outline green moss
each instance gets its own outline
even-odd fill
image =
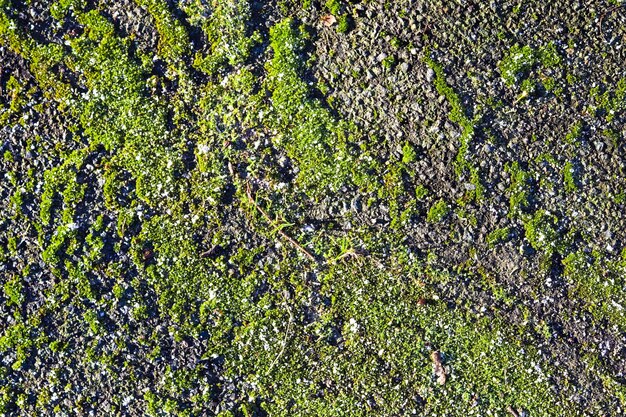
[[[76,11],[82,11],[86,6],[86,0],[59,0],[50,4],[50,12],[53,18],[57,20],[62,21],[66,17],[69,12]]]
[[[526,239],[535,250],[542,251],[549,255],[562,249],[562,242],[559,234],[557,230],[557,224],[558,220],[556,216],[544,210],[538,210],[533,215],[528,217],[524,222],[525,235]]]
[[[7,183],[25,188],[10,199],[25,212],[43,176],[43,197],[35,224],[43,258],[57,283],[46,294],[45,313],[30,316],[22,328],[3,329],[0,349],[19,358],[13,367],[20,368],[37,346],[60,363],[81,354],[80,362],[115,376],[122,367],[132,386],[140,376],[133,375],[135,364],[124,359],[126,339],[138,344],[138,354],[157,365],[167,352],[160,331],[134,339],[133,328],[164,324],[174,350],[190,342],[202,349],[203,358],[196,366],[160,369],[162,376],[144,396],[147,414],[201,415],[224,387],[205,381],[207,364],[214,359],[224,363],[221,377],[234,380],[240,390],[234,415],[398,415],[414,409],[425,415],[455,414],[465,404],[480,415],[503,413],[510,404],[532,415],[567,415],[571,389],[555,396],[550,381],[557,369],[536,346],[553,335],[551,324],[540,320],[488,272],[465,276],[466,269],[450,267],[460,275],[438,271],[437,251],[420,256],[406,240],[406,225],[423,213],[425,203],[435,201],[426,214],[428,222],[442,222],[452,209],[445,200],[430,200],[426,185],[418,185],[412,167],[418,156],[410,142],[403,143],[401,158],[379,161],[381,139],[366,137],[353,126],[336,119],[307,81],[307,30],[292,20],[280,21],[269,33],[269,44],[250,31],[256,22],[247,1],[183,2],[175,5],[186,14],[184,22],[167,2],[144,1],[159,30],[159,54],[169,65],[166,75],[154,75],[151,59],[132,38],[122,40],[99,8],[85,13],[79,2],[59,1],[55,14],[58,19],[77,19],[85,30],[62,45],[39,45],[0,12],[0,39],[28,62],[48,104],[59,103],[62,120],[73,128],[76,153],[55,149],[49,172],[30,174],[29,185],[15,171],[8,174]],[[476,208],[466,202],[483,197],[480,173],[470,154],[478,120],[446,81],[445,70],[427,55],[425,61],[435,70],[435,88],[448,102],[450,120],[463,130],[455,166],[462,186],[470,191],[455,204],[455,214],[472,229],[479,225]],[[553,215],[532,208],[532,173],[517,163],[509,164],[511,217],[524,221],[526,239],[540,252],[565,254],[563,233]],[[317,198],[330,198],[345,185],[370,205],[388,206],[391,225],[383,230],[353,221],[351,230],[321,224],[312,232],[301,227]],[[624,323],[613,303],[622,303],[619,278],[607,283],[583,276],[576,278],[572,300],[589,295],[588,309],[599,322]],[[37,337],[41,325],[58,322],[55,332],[79,324],[92,342],[67,344]],[[26,396],[0,386],[0,409],[19,403],[30,413],[37,396],[38,407],[50,408],[48,390]],[[300,261],[293,246],[276,234],[280,228],[328,261],[322,269]],[[106,209],[91,226],[76,214],[93,206],[84,199],[103,177],[106,183],[95,191],[97,205],[101,190]],[[194,66],[206,74],[193,78],[189,60],[192,46],[185,43],[187,27],[207,35],[207,48],[196,55]],[[12,306],[24,303],[26,275],[4,282],[2,293]],[[439,350],[449,373],[445,386],[433,384],[431,351]],[[129,306],[130,321],[109,333],[107,311]],[[4,261],[21,250],[21,237],[1,235]],[[496,304],[485,314],[472,305],[475,286]],[[83,84],[85,92],[71,91],[58,76],[60,66]],[[275,164],[278,156],[299,171],[296,181],[286,180]],[[538,52],[530,74],[555,64],[556,57]],[[513,323],[498,307],[520,308],[529,326]],[[491,247],[511,237],[512,229],[502,228],[486,236]],[[249,200],[245,185],[252,184],[255,200],[276,222],[267,221]],[[468,287],[452,298],[438,292],[460,283]],[[255,57],[271,57],[265,69],[249,58],[255,44]],[[103,345],[98,338],[116,333],[122,340]],[[78,399],[74,408],[83,413],[93,399]],[[0,366],[0,379],[22,376]],[[343,14],[347,3],[338,1],[328,5]],[[438,227],[451,240],[457,233]],[[297,2],[281,2],[287,12]],[[530,76],[524,84],[539,86]],[[351,212],[343,220],[359,219]],[[470,249],[473,261],[480,253]],[[88,184],[79,183],[87,172]]]
[[[92,334],[96,335],[100,334],[103,330],[103,328],[99,320],[97,312],[92,310],[88,310],[88,311],[84,313],[83,317],[84,321],[88,324],[90,330],[91,330]]]
[[[0,352],[6,352],[10,350],[14,351],[16,355],[16,359],[11,366],[14,370],[21,368],[22,366],[30,356],[34,344],[31,333],[31,327],[20,321],[5,328],[5,330],[0,337]]]
[[[532,175],[527,171],[521,168],[520,164],[516,161],[505,165],[505,171],[510,175],[510,185],[508,190],[510,207],[509,212],[509,217],[514,217],[526,212],[530,209],[531,185]]]
[[[196,53],[193,66],[209,75],[216,75],[228,66],[237,67],[244,63],[248,58],[252,47],[262,41],[259,32],[251,32],[248,23],[251,18],[251,9],[248,1],[226,1],[217,3],[209,18],[203,16],[201,20],[201,26],[210,44],[210,50],[209,54]]]
[[[414,147],[410,142],[406,141],[402,149],[402,162],[405,164],[409,164],[413,162],[417,159],[417,154]]]
[[[340,33],[345,33],[349,31],[351,26],[351,21],[350,17],[346,14],[345,14],[338,16],[337,23],[337,31]]]
[[[320,102],[309,97],[310,92],[307,83],[301,79],[304,68],[303,49],[305,42],[305,33],[303,28],[296,27],[292,19],[286,19],[270,29],[270,46],[274,54],[273,58],[266,66],[268,72],[267,87],[271,92],[272,110],[272,125],[280,131],[275,143],[286,150],[289,156],[298,162],[299,180],[304,186],[310,188],[315,184],[316,188],[323,189],[326,183],[336,189],[346,181],[350,172],[348,165],[351,158],[348,154],[345,133],[346,127],[336,122],[328,110],[324,108]]]
[[[441,221],[447,216],[450,211],[450,207],[446,201],[440,198],[436,203],[432,205],[428,212],[426,220],[431,223],[436,223]]]
[[[80,184],[76,181],[76,173],[80,169],[87,154],[87,149],[81,149],[70,154],[62,164],[44,172],[44,183],[40,206],[39,216],[43,224],[50,225],[54,214],[55,200],[61,193],[64,210],[63,208],[62,220],[66,224],[72,223],[75,209],[85,196],[86,185]]]
[[[420,184],[416,186],[415,191],[415,195],[416,199],[421,200],[422,200],[427,196],[431,193],[430,192],[427,187],[426,187],[422,184]]]
[[[8,386],[2,385],[4,386],[0,386],[0,413],[6,413],[9,411],[9,407],[13,404],[14,399],[10,389]]]
[[[449,118],[451,121],[460,125],[462,129],[459,148],[455,161],[455,170],[458,176],[469,175],[470,181],[475,187],[469,193],[469,200],[474,199],[480,200],[484,193],[484,188],[480,180],[478,168],[469,161],[470,150],[469,149],[471,141],[474,137],[475,125],[481,117],[476,116],[473,120],[468,116],[459,96],[456,93],[446,82],[446,76],[443,67],[433,60],[430,56],[430,52],[428,49],[424,55],[424,62],[435,72],[435,86],[439,94],[445,97],[451,107]]]
[[[502,77],[508,85],[512,85],[521,79],[525,78],[528,74],[528,73],[537,62],[535,52],[529,45],[523,46],[515,44],[502,59],[499,64],[500,73]]]
[[[23,284],[21,278],[17,275],[15,275],[11,278],[6,280],[3,285],[3,290],[5,295],[8,299],[8,305],[14,305],[17,307],[21,307],[24,300],[24,292]]]
[[[52,351],[56,353],[56,352],[60,352],[68,348],[68,344],[57,340],[51,342],[50,342],[49,346]]]
[[[392,47],[396,49],[400,49],[404,44],[405,43],[396,36],[395,36],[391,39],[390,43]]]
[[[564,185],[566,192],[570,193],[574,193],[579,190],[579,183],[577,170],[574,164],[570,161],[567,161],[563,167],[562,173],[563,177]]]
[[[518,44],[513,45],[499,63],[500,74],[507,85],[511,86],[527,79],[533,69],[538,65],[548,68],[558,67],[561,63],[561,57],[554,43],[550,43],[537,49],[527,45],[521,46]]]
[[[571,145],[578,145],[577,141],[582,137],[583,127],[583,122],[579,120],[579,121],[574,124],[574,125],[568,133],[565,138],[566,142],[567,143]]]
[[[532,80],[528,79],[524,79],[526,80],[523,80],[520,87],[522,92],[520,96],[527,97],[532,97],[537,91],[538,87],[536,83]]]
[[[383,177],[383,185],[377,189],[377,195],[379,200],[388,202],[389,207],[389,211],[391,219],[391,228],[396,230],[410,222],[413,217],[417,216],[417,212],[416,201],[407,194],[409,186],[408,183],[408,173],[405,163],[393,163]]]
[[[556,78],[548,77],[543,80],[543,86],[547,92],[555,92],[555,95],[559,96],[562,92],[562,89],[557,89],[557,81],[554,79]]]
[[[85,13],[80,13],[77,18],[78,22],[86,27],[88,37],[91,41],[98,42],[103,41],[114,36],[115,30],[114,25],[96,10],[91,10]]]
[[[612,121],[615,117],[626,109],[626,77],[619,79],[614,89],[608,89],[601,83],[590,89],[590,95],[595,103],[592,107],[592,109],[598,117],[605,117],[608,122]]]
[[[486,240],[488,245],[492,248],[498,244],[507,241],[510,237],[512,232],[510,227],[506,227],[502,228],[499,228],[490,232],[487,236]]]
[[[383,59],[381,63],[384,68],[389,69],[395,67],[396,63],[396,57],[393,55],[389,55]]]
[[[135,0],[136,3],[146,8],[155,20],[157,30],[159,34],[159,54],[169,61],[175,63],[183,59],[190,53],[190,41],[188,33],[183,25],[172,13],[167,2],[163,0]]]
[[[623,288],[626,283],[624,279],[624,270],[626,263],[622,260],[610,260],[598,252],[589,254],[581,251],[571,253],[563,259],[564,275],[571,285],[570,296],[575,299],[581,300],[586,310],[592,314],[595,320],[601,322],[605,320],[618,327],[622,331],[626,330],[626,312],[624,308],[626,301]]]
[[[117,283],[113,286],[112,291],[114,295],[117,299],[121,299],[122,298],[124,294],[124,290],[122,286],[118,283]]]
[[[22,214],[22,210],[24,202],[24,195],[27,194],[23,191],[24,190],[20,188],[15,190],[15,192],[11,195],[10,199],[10,203],[15,213],[16,217]]]
[[[547,68],[552,68],[557,67],[562,64],[562,59],[560,54],[556,46],[552,41],[546,45],[541,47],[540,47],[536,53],[539,61],[543,66]]]
[[[566,76],[566,80],[568,85],[570,86],[574,86],[577,81],[577,79],[573,74],[569,73]]]
[[[338,16],[341,12],[342,4],[341,0],[327,0],[325,4],[325,6],[332,15]]]
[[[6,83],[6,91],[10,98],[10,102],[9,107],[10,111],[15,113],[20,111],[23,105],[26,104],[23,88],[15,77],[11,75]]]

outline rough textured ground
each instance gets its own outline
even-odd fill
[[[0,1],[0,415],[221,416],[486,416],[617,416],[626,414],[626,37],[626,5],[618,1],[432,1],[60,0]]]

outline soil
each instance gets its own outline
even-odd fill
[[[14,1],[0,1],[0,415],[239,416],[294,415],[417,415],[620,416],[626,411],[626,167],[626,6],[620,1],[291,1]]]

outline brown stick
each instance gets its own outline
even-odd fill
[[[317,262],[316,257],[303,247],[296,241],[280,229],[273,219],[257,204],[252,195],[251,188],[248,182],[246,185],[246,193],[249,200],[262,215],[268,223],[275,227],[280,235],[289,242],[297,249],[310,259],[315,262]]]
[[[599,29],[604,40],[607,44],[609,43],[604,34],[603,29],[603,20],[606,15],[613,12],[623,6],[623,4],[619,4],[621,5],[614,6],[610,8],[602,14],[599,20]]]
[[[205,258],[213,254],[218,247],[220,245],[214,245],[208,250],[203,252],[199,255],[201,259],[202,258]]]
[[[519,417],[519,413],[509,405],[506,410],[514,417]]]

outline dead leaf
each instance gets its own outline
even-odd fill
[[[435,351],[431,353],[431,358],[433,362],[433,371],[437,379],[438,384],[443,385],[446,383],[446,376],[445,369],[443,365],[441,355],[439,351]]]
[[[329,14],[328,14],[321,16],[321,21],[323,25],[329,27],[336,23],[336,19],[333,15]]]

